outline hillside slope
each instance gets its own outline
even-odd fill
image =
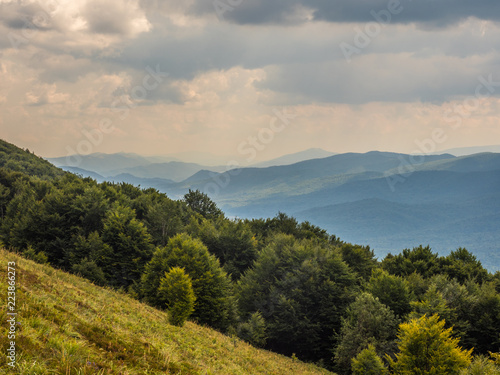
[[[45,265],[41,265],[4,250],[0,250],[0,285],[2,296],[6,298],[7,284],[7,262],[16,262],[17,308],[17,371],[7,371],[2,363],[0,374],[126,374],[130,375],[159,374],[239,374],[330,374],[328,371],[266,351],[256,349],[237,339],[233,339],[208,328],[201,327],[189,322],[181,329],[167,324],[167,314],[139,302],[122,293],[96,286],[85,280]],[[6,354],[7,321],[6,310],[2,308],[2,324],[0,330],[2,352]]]

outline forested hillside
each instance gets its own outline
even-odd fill
[[[446,256],[440,256],[428,247],[418,246],[378,260],[369,247],[347,243],[318,227],[281,213],[274,217],[248,220],[229,219],[208,196],[198,191],[190,191],[180,200],[173,200],[154,189],[141,189],[126,183],[100,183],[52,168],[41,162],[40,169],[21,170],[35,156],[15,149],[0,156],[5,159],[0,169],[1,213],[0,237],[5,247],[26,257],[82,276],[99,285],[111,287],[161,310],[166,310],[170,324],[182,326],[186,320],[211,327],[229,335],[235,335],[253,345],[316,364],[342,374],[365,374],[367,366],[379,366],[380,374],[388,369],[394,374],[407,374],[408,368],[438,366],[436,371],[423,373],[475,374],[498,370],[489,352],[497,353],[500,346],[500,273],[490,274],[470,251],[460,247]]]

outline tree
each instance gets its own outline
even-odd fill
[[[483,283],[489,279],[488,271],[484,269],[481,263],[474,255],[464,248],[460,248],[455,251],[452,251],[446,258],[442,259],[442,269],[444,273],[448,274],[449,277],[457,279],[462,284],[467,280],[471,279],[476,281],[479,283]]]
[[[87,258],[83,258],[80,262],[73,264],[72,268],[72,272],[91,281],[96,283],[98,285],[106,285],[106,279],[103,271],[94,261]]]
[[[145,222],[149,230],[153,237],[154,241],[157,246],[165,246],[169,239],[181,231],[182,225],[182,215],[179,202],[174,201],[167,198],[152,203],[145,214]]]
[[[369,246],[365,246],[353,245],[349,243],[340,245],[340,251],[341,251],[343,260],[355,271],[356,271],[360,278],[365,281],[368,281],[372,273],[373,269],[377,267],[377,262],[373,250],[371,250]]]
[[[176,326],[183,326],[185,322],[193,312],[196,298],[193,289],[190,277],[185,273],[184,269],[177,267],[170,268],[170,270],[164,277],[160,279],[160,285],[157,293],[161,296],[161,299],[166,301],[166,305],[169,315],[169,323]]]
[[[383,363],[380,357],[378,356],[374,346],[370,344],[367,348],[361,351],[356,357],[352,359],[352,367],[353,375],[386,375],[388,372]]]
[[[382,356],[387,353],[391,355],[395,352],[396,346],[395,342],[399,321],[391,310],[370,294],[365,292],[359,295],[356,299],[349,307],[342,321],[339,344],[335,351],[335,356],[337,372],[344,373],[349,373],[351,360],[363,350],[371,345],[377,354]]]
[[[266,322],[268,338],[266,348],[288,355],[294,353],[304,360],[331,362],[330,351],[336,344],[336,333],[340,332],[341,318],[347,307],[352,301],[357,288],[355,275],[343,261],[339,253],[327,245],[323,246],[312,240],[297,240],[291,235],[278,234],[271,238],[268,244],[260,253],[253,267],[247,271],[238,283],[238,293],[240,310],[244,318],[257,311],[261,313]]]
[[[241,276],[253,263],[257,256],[257,241],[251,232],[248,224],[240,220],[230,220],[221,217],[216,220],[209,220],[203,219],[200,224],[197,220],[192,220],[188,229],[192,235],[200,238],[207,247],[211,254],[214,254],[220,261],[225,271],[231,276],[233,280],[238,280]]]
[[[403,278],[392,275],[381,269],[375,269],[366,287],[367,291],[380,300],[380,302],[389,307],[395,312],[398,317],[403,317],[411,311],[410,304],[411,296],[407,282]]]
[[[495,362],[481,355],[476,356],[470,365],[467,369],[463,369],[460,373],[460,375],[496,375],[500,374],[500,367],[495,364]]]
[[[415,272],[417,272],[426,278],[442,272],[437,254],[432,252],[431,248],[428,246],[424,247],[421,245],[412,249],[404,249],[401,254],[395,256],[391,254],[387,255],[382,262],[382,267],[391,274],[401,276],[407,276]]]
[[[263,347],[266,343],[267,338],[266,329],[266,323],[260,312],[256,312],[251,314],[249,318],[246,322],[239,324],[237,332],[238,337],[244,340],[254,346],[259,347]]]
[[[201,215],[205,218],[210,219],[214,219],[224,215],[223,213],[217,206],[209,197],[208,195],[198,190],[193,191],[190,188],[188,193],[184,195],[184,200],[189,207],[195,212]]]
[[[399,340],[398,348],[399,352],[396,356],[396,361],[389,357],[387,357],[395,374],[408,375],[440,375],[444,374],[459,375],[461,370],[467,368],[471,362],[471,355],[472,349],[468,351],[462,349],[458,346],[459,338],[452,338],[452,328],[444,329],[445,321],[439,319],[439,315],[434,315],[430,317],[424,316],[420,318],[411,320],[407,323],[401,324],[398,336]]]
[[[197,302],[192,317],[196,321],[201,324],[206,324],[224,330],[234,321],[234,312],[230,279],[222,269],[217,258],[209,253],[207,248],[200,240],[194,239],[186,234],[178,234],[170,239],[165,247],[156,249],[141,278],[141,293],[144,299],[155,306],[162,307],[167,303],[158,292],[162,275],[174,267],[183,268],[190,277]]]
[[[100,257],[98,264],[103,270],[107,279],[113,286],[122,287],[127,287],[131,285],[140,278],[146,264],[151,258],[153,251],[152,240],[144,225],[136,219],[134,211],[128,207],[115,204],[115,207],[109,211],[104,221],[104,226],[102,236],[103,242],[109,246],[107,252]]]

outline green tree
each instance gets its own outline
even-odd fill
[[[104,228],[101,236],[104,243],[108,245],[108,251],[100,257],[98,264],[103,270],[107,279],[113,286],[120,287],[127,287],[139,280],[144,269],[145,264],[150,260],[153,253],[152,239],[144,225],[136,219],[134,211],[130,208],[115,204],[115,207],[109,211],[104,221]]]
[[[363,350],[354,358],[352,358],[352,371],[353,375],[386,375],[388,372],[381,359],[377,354],[376,350],[374,346],[370,344],[367,348]]]
[[[182,219],[183,215],[180,202],[176,202],[165,197],[166,198],[160,198],[155,202],[151,203],[146,212],[144,220],[154,240],[156,246],[165,246],[169,239],[181,231],[183,226]]]
[[[486,281],[490,278],[488,271],[484,269],[480,261],[470,252],[464,248],[460,248],[455,251],[453,251],[446,257],[442,259],[442,270],[451,278],[456,278],[460,283],[464,283],[467,280],[471,279],[477,281],[478,283],[482,283]]]
[[[196,298],[193,289],[190,277],[185,273],[184,269],[177,267],[172,267],[167,274],[166,272],[164,277],[160,279],[160,285],[158,291],[161,299],[166,301],[166,305],[169,315],[169,323],[176,326],[183,326],[185,322],[193,312]]]
[[[220,261],[225,271],[231,276],[233,280],[238,280],[241,276],[253,263],[257,256],[257,241],[254,237],[248,224],[240,220],[229,220],[222,217],[215,220],[209,220],[203,219],[200,224],[197,220],[192,220],[188,229],[192,235],[200,238],[207,247],[211,254],[214,254]]]
[[[474,348],[477,353],[485,354],[489,351],[496,352],[500,346],[500,294],[497,292],[493,283],[485,283],[475,288],[472,293],[475,297],[475,301],[470,310],[470,316],[469,320],[470,324],[468,335]]]
[[[264,347],[266,343],[267,338],[266,329],[266,323],[260,312],[256,312],[250,315],[247,321],[238,325],[237,333],[238,337],[244,340],[254,346],[259,347]]]
[[[336,343],[335,333],[340,332],[341,318],[347,307],[352,301],[357,288],[355,275],[343,261],[339,253],[327,245],[323,246],[312,240],[296,240],[293,236],[280,234],[274,236],[260,253],[253,267],[247,271],[238,284],[239,303],[242,315],[246,317],[259,310],[266,322],[268,338],[266,348],[288,355],[295,353],[298,357],[306,360],[331,362],[330,352]]]
[[[147,265],[141,279],[141,293],[144,299],[155,306],[162,307],[166,302],[158,292],[161,276],[171,268],[176,267],[183,268],[190,277],[197,302],[192,317],[199,323],[207,325],[224,330],[235,320],[231,283],[227,274],[223,271],[217,258],[209,253],[207,248],[200,240],[194,239],[186,234],[178,234],[170,239],[166,247],[156,249],[151,260]]]
[[[391,310],[370,294],[365,292],[359,295],[353,303],[348,308],[342,322],[339,344],[335,351],[335,356],[337,372],[342,373],[349,373],[351,360],[363,350],[370,346],[372,346],[376,353],[381,356],[387,353],[391,355],[395,352],[396,346],[395,342],[399,321]]]
[[[495,362],[482,355],[474,357],[472,362],[468,368],[464,369],[460,372],[460,375],[496,375],[500,374],[500,367],[494,364]]]
[[[382,262],[382,267],[391,274],[401,276],[407,276],[415,272],[420,274],[425,277],[431,277],[431,276],[442,272],[440,262],[436,253],[433,253],[429,246],[423,247],[422,245],[411,249],[404,249],[401,254],[395,255],[390,254],[386,256]]]
[[[211,200],[208,195],[198,190],[192,191],[194,190],[189,189],[188,193],[184,195],[184,200],[187,205],[195,212],[201,215],[205,218],[210,219],[214,219],[223,216],[223,212],[217,207],[216,203]]]
[[[408,284],[402,277],[392,275],[381,269],[375,269],[366,287],[367,291],[380,300],[380,302],[389,307],[395,312],[398,317],[403,317],[411,311],[410,303],[411,299],[411,296]]]
[[[399,340],[398,346],[399,352],[394,360],[388,357],[391,366],[395,374],[408,375],[440,375],[444,374],[459,375],[460,371],[468,367],[471,362],[471,355],[472,349],[468,351],[462,349],[458,346],[459,338],[452,338],[452,328],[444,329],[445,321],[439,319],[439,315],[434,315],[430,317],[424,316],[420,318],[411,320],[407,323],[401,324],[398,336]]]
[[[72,268],[72,272],[91,281],[96,283],[98,285],[105,285],[107,281],[106,280],[104,273],[102,270],[94,261],[87,258],[84,258],[78,263],[73,264]]]
[[[377,267],[377,262],[373,250],[371,250],[369,246],[365,246],[353,245],[349,243],[340,245],[340,249],[342,256],[343,260],[356,272],[363,281],[368,281],[371,276],[373,269]]]

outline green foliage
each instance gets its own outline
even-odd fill
[[[141,279],[141,293],[148,302],[159,307],[163,306],[166,302],[158,292],[161,276],[171,268],[176,267],[183,268],[192,280],[193,289],[197,300],[194,312],[192,316],[196,321],[202,324],[207,324],[215,328],[226,329],[234,321],[230,279],[222,269],[217,258],[209,253],[205,245],[200,241],[192,238],[186,234],[179,234],[170,239],[166,247],[157,249],[154,253],[152,259],[146,266],[145,271]]]
[[[136,219],[134,212],[131,208],[119,205],[115,205],[113,209],[108,212],[104,221],[104,226],[102,234],[102,239],[105,244],[108,245],[110,250],[104,253],[98,263],[113,286],[122,287],[127,287],[140,278],[146,264],[151,258],[153,251],[152,240],[143,223]]]
[[[440,375],[444,374],[457,375],[471,363],[471,355],[472,349],[468,351],[462,349],[458,346],[459,338],[452,338],[452,328],[444,329],[445,321],[439,319],[439,315],[434,315],[430,317],[424,316],[420,318],[411,320],[407,323],[401,324],[398,336],[399,340],[398,346],[399,352],[396,356],[396,361],[389,357],[387,357],[395,374],[410,375]]]
[[[371,250],[369,246],[363,246],[348,244],[349,243],[340,245],[340,249],[342,256],[343,260],[359,275],[362,280],[367,281],[370,277],[372,273],[373,269],[377,268],[377,262],[373,250]]]
[[[87,258],[83,258],[80,263],[73,264],[72,268],[72,272],[78,275],[96,283],[98,285],[106,285],[106,279],[103,270],[93,261]]]
[[[9,170],[23,173],[30,176],[36,176],[45,179],[49,179],[62,176],[65,172],[58,168],[57,168],[44,159],[24,150],[21,149],[5,141],[0,139],[0,166]]]
[[[335,337],[331,334],[340,331],[341,319],[357,288],[355,276],[341,258],[339,253],[327,245],[322,246],[311,240],[297,240],[292,236],[280,234],[273,237],[261,252],[253,267],[242,277],[238,284],[238,294],[241,313],[246,316],[259,311],[267,323],[268,342],[266,347],[287,355],[294,353],[301,359],[330,362],[329,352],[335,344]]]
[[[380,300],[380,302],[388,306],[399,317],[405,317],[411,310],[410,304],[411,296],[408,284],[404,278],[392,275],[381,269],[375,269],[366,287],[367,291]]]
[[[29,246],[28,247],[28,248],[22,252],[23,256],[36,262],[41,264],[45,264],[48,263],[48,258],[44,252],[36,252],[33,247]]]
[[[374,346],[370,344],[367,348],[361,351],[356,357],[352,359],[352,367],[353,375],[384,375],[388,374],[388,370],[385,367],[380,357],[378,356]]]
[[[318,227],[313,225],[307,221],[300,223],[293,217],[289,216],[283,212],[279,212],[274,218],[262,219],[254,219],[246,222],[251,226],[253,232],[257,234],[259,238],[265,240],[273,236],[278,233],[286,234],[294,236],[297,239],[313,239],[325,242],[329,242],[329,237],[327,231]]]
[[[425,247],[421,246],[411,249],[404,249],[401,254],[395,255],[390,254],[386,256],[382,262],[382,267],[391,274],[401,276],[407,276],[415,272],[420,274],[425,277],[429,277],[436,274],[440,273],[440,263],[437,254],[432,252],[431,248],[428,246]]]
[[[359,295],[353,303],[348,308],[342,322],[339,344],[335,351],[335,356],[338,373],[348,373],[349,367],[352,359],[364,349],[371,346],[376,353],[381,356],[388,354],[392,355],[395,351],[396,347],[395,341],[399,322],[391,310],[370,294],[365,292]]]
[[[267,338],[266,329],[266,323],[260,312],[256,312],[251,314],[247,321],[238,325],[237,333],[238,337],[253,345],[257,347],[264,347],[266,343]]]
[[[183,326],[185,322],[193,312],[196,298],[193,289],[191,279],[184,271],[184,269],[177,267],[172,267],[167,274],[166,272],[164,277],[160,279],[160,285],[158,289],[158,293],[161,299],[166,301],[166,305],[169,315],[169,321],[172,325]]]
[[[211,254],[214,254],[220,261],[225,271],[230,274],[233,280],[238,280],[241,276],[253,263],[257,256],[257,241],[254,237],[248,224],[239,220],[229,220],[224,218],[220,218],[214,221],[203,219],[200,224],[197,220],[191,220],[190,226],[187,229],[192,235],[200,238],[207,247]]]
[[[486,354],[491,350],[497,350],[500,346],[500,294],[496,292],[495,285],[491,283],[486,283],[473,290],[474,297],[476,300],[470,311],[470,321],[471,325],[468,331],[468,335],[475,349],[479,353]]]
[[[410,314],[410,318],[418,318],[425,315],[430,316],[435,314],[448,321],[452,319],[454,315],[454,310],[448,307],[447,303],[443,296],[441,292],[438,291],[435,285],[431,285],[427,291],[424,295],[422,300],[418,301],[412,301],[411,304],[413,312]]]
[[[200,190],[192,191],[190,188],[188,193],[184,195],[184,200],[188,207],[205,218],[210,219],[214,219],[223,216],[223,213],[217,206],[208,196],[208,195],[199,191]]]
[[[165,246],[170,238],[177,234],[182,230],[183,226],[182,220],[184,216],[183,208],[181,202],[176,202],[164,196],[159,195],[155,192],[151,192],[142,199],[144,200],[152,200],[152,202],[147,204],[143,207],[144,215],[144,219],[147,227],[153,238],[155,245],[160,246]]]
[[[500,367],[496,365],[494,361],[491,360],[484,356],[476,356],[468,368],[464,369],[460,373],[460,375],[496,375],[500,374]]]
[[[455,278],[461,283],[471,279],[480,283],[487,281],[490,277],[486,269],[484,269],[480,261],[478,261],[476,257],[465,248],[460,248],[454,251],[453,251],[446,257],[442,259],[442,272],[447,274],[451,278]]]

